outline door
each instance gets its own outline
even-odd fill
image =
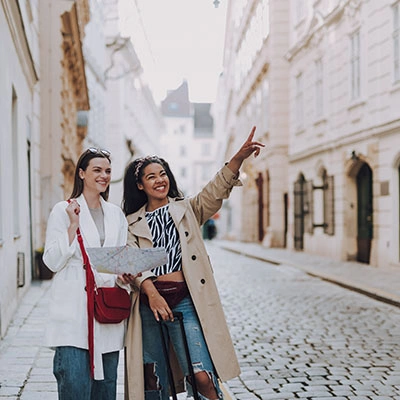
[[[357,178],[357,202],[358,206],[357,225],[357,261],[365,263],[369,263],[370,257],[371,242],[373,235],[373,203],[372,180],[372,172],[370,168],[367,164],[364,164],[358,173]]]
[[[264,209],[263,188],[263,178],[261,173],[259,173],[258,176],[255,181],[256,181],[257,188],[258,194],[258,241],[262,242],[262,241],[264,237]]]
[[[305,185],[305,179],[303,175],[301,175],[294,185],[294,246],[296,250],[303,250],[304,246],[304,241],[303,243],[304,235],[304,207]]]

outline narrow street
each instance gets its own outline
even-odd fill
[[[396,307],[309,275],[299,268],[283,264],[277,265],[247,257],[222,248],[218,243],[211,241],[207,245],[242,371],[241,376],[226,383],[225,388],[231,398],[240,400],[255,399],[271,400],[276,399],[335,400],[379,400],[400,399],[400,309]],[[41,346],[47,306],[47,295],[50,281],[35,281],[22,301],[4,339],[0,343],[0,399],[15,400],[53,400],[57,398],[56,384],[52,372],[52,351]],[[118,399],[123,400],[123,362],[119,366]]]
[[[310,276],[290,266],[277,266],[222,250],[211,242],[208,247],[224,306],[242,370],[241,377],[228,382],[229,389],[237,399],[293,399],[297,398],[319,400],[332,398],[339,399],[368,399],[375,400],[400,399],[400,310],[396,307],[379,302],[362,295]]]

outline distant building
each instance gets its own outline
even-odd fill
[[[161,103],[161,111],[164,118],[166,128],[166,132],[161,138],[161,148],[160,155],[168,162],[177,181],[179,187],[186,195],[192,190],[193,174],[192,166],[193,134],[194,130],[192,105],[189,100],[188,82],[184,81],[176,90],[169,91],[166,97]]]
[[[196,194],[211,178],[216,172],[216,165],[215,160],[217,145],[215,138],[213,119],[210,113],[211,103],[191,103],[189,99],[189,89],[188,84],[185,80],[177,89],[169,91],[166,97],[160,104],[166,127],[166,133],[161,137],[162,144],[160,154],[169,164],[176,178],[179,188],[187,195]]]

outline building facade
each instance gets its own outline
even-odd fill
[[[289,2],[285,0],[235,0],[228,3],[223,68],[214,113],[216,121],[216,133],[224,159],[229,159],[247,137],[252,127],[257,126],[256,138],[265,143],[266,147],[257,159],[248,159],[243,165],[241,178],[244,184],[244,190],[234,191],[229,200],[224,205],[225,233],[226,237],[245,241],[258,241],[270,246],[282,247],[286,245],[287,220],[287,175],[288,167],[289,101],[288,62],[284,59],[289,43]]]
[[[38,15],[37,2],[20,4],[19,2],[2,0],[0,4],[0,56],[2,61],[0,65],[0,88],[1,92],[0,109],[1,122],[0,133],[0,267],[1,272],[0,289],[0,338],[4,335],[20,299],[28,289],[32,274],[33,243],[32,238],[35,228],[33,211],[31,207],[31,196],[37,189],[33,181],[36,164],[32,155],[37,152],[38,120],[40,113],[38,99],[38,84],[40,61],[38,51]]]
[[[4,335],[18,302],[33,279],[42,279],[41,258],[45,237],[47,218],[53,204],[69,195],[72,187],[74,163],[82,150],[85,128],[78,125],[78,113],[89,108],[81,45],[83,26],[87,22],[88,8],[86,1],[38,1],[20,2],[3,0],[0,6],[0,38],[1,48],[0,85],[3,95],[0,104],[0,114],[2,118],[0,157],[0,266],[2,273],[0,284],[0,336]]]
[[[291,40],[287,58],[290,64],[290,106],[289,187],[292,198],[289,214],[291,247],[308,252],[326,255],[335,259],[355,260],[377,266],[400,265],[399,242],[400,110],[397,105],[400,99],[400,2],[388,0],[378,2],[365,0],[337,1],[296,1],[292,5],[290,36]]]
[[[166,130],[161,139],[161,147],[160,154],[168,162],[177,181],[178,186],[185,196],[197,194],[216,172],[216,167],[217,142],[214,135],[214,126],[210,103],[192,103],[189,99],[189,86],[187,81],[183,81],[179,87],[168,92],[165,98],[161,103],[161,111],[165,122]]]
[[[251,125],[257,125],[258,136],[267,145],[259,159],[245,162],[242,177],[246,188],[229,203],[227,238],[233,232],[233,237],[241,240],[262,242],[266,246],[281,246],[342,260],[355,260],[377,266],[400,265],[399,243],[400,201],[400,161],[399,144],[400,110],[397,106],[400,94],[400,0],[373,1],[369,0],[296,0],[286,1],[238,0],[229,3],[224,68],[215,109],[217,133],[227,132],[225,156],[242,142]]]
[[[161,110],[165,123],[166,129],[165,133],[161,138],[161,148],[160,155],[168,162],[175,177],[179,188],[187,196],[192,189],[193,175],[193,171],[191,167],[192,157],[192,141],[194,129],[193,118],[193,107],[189,100],[189,89],[188,84],[185,80],[179,87],[174,90],[170,90],[161,104]]]
[[[138,157],[160,153],[160,139],[165,129],[164,123],[159,106],[155,102],[153,95],[145,78],[143,66],[130,37],[122,37],[120,31],[120,14],[117,1],[107,0],[104,3],[107,17],[105,23],[105,33],[107,54],[105,72],[104,72],[106,88],[105,109],[105,128],[106,134],[104,145],[112,153],[112,178],[109,200],[118,205],[121,205],[123,190],[123,178],[125,169],[129,162]]]

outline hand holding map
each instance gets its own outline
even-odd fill
[[[110,273],[120,275],[126,273],[132,274],[134,275],[164,264],[167,262],[167,254],[164,248],[150,248],[142,249],[125,246],[119,246],[117,247],[94,247],[86,249],[90,259],[91,264],[98,272],[105,273]]]

